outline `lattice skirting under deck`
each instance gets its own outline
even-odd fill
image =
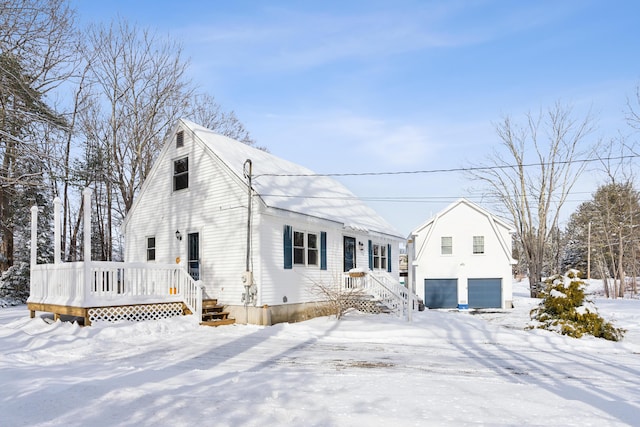
[[[154,320],[173,317],[183,315],[183,303],[173,302],[175,303],[148,304],[125,306],[104,307],[88,308],[88,317],[91,322],[102,321],[107,321],[111,322],[123,320],[130,321],[135,321]]]
[[[363,299],[356,298],[352,299],[348,299],[344,301],[345,308],[353,308],[363,313],[376,314],[382,313],[384,311],[382,307],[376,301],[369,299]]]

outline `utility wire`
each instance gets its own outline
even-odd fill
[[[418,170],[410,171],[365,172],[343,173],[321,173],[299,174],[280,174],[272,173],[258,174],[254,175],[254,179],[267,176],[272,177],[334,177],[357,176],[370,176],[393,175],[428,174],[454,172],[465,172],[504,169],[510,169],[522,167],[545,166],[550,163],[538,162],[536,163],[530,163],[519,165],[514,164],[510,165],[478,166],[480,167],[463,167],[444,169]],[[588,163],[609,160],[620,160],[640,157],[640,155],[630,155],[616,156],[592,159],[584,159],[560,161],[555,161],[554,164]]]

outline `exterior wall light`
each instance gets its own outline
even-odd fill
[[[175,233],[176,239],[181,241],[182,239],[182,235],[180,231],[178,229]]]

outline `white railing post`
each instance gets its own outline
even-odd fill
[[[37,264],[37,228],[38,206],[31,206],[31,238],[30,259],[30,263],[31,271],[33,271],[33,267]]]
[[[41,297],[42,291],[40,285],[36,290],[36,279],[35,281],[36,271],[35,273],[37,262],[37,226],[38,206],[31,206],[31,237],[30,260],[30,297],[33,295],[37,295]]]
[[[61,201],[59,197],[55,197],[54,202],[54,260],[54,264],[58,264],[61,263],[61,230],[60,232]]]
[[[202,310],[203,292],[203,288],[202,283],[199,279],[196,283],[196,315],[199,322],[202,321]]]
[[[84,262],[85,282],[83,288],[82,300],[86,297],[86,295],[90,294],[92,281],[91,256],[91,198],[92,190],[86,187],[83,191],[84,217]]]

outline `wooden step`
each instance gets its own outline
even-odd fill
[[[202,301],[202,320],[201,325],[212,326],[219,326],[233,324],[235,323],[235,319],[229,319],[229,312],[224,311],[224,306],[219,304],[217,299],[208,299]]]
[[[218,320],[204,321],[200,322],[200,325],[207,326],[213,326],[213,327],[226,325],[230,325],[235,323],[235,319],[226,318],[228,319]]]
[[[202,301],[202,305],[204,311],[205,308],[215,307],[218,306],[218,300],[216,299],[206,299]]]
[[[220,311],[221,312],[213,312],[203,313],[203,321],[208,320],[223,320],[228,318],[229,313]]]

